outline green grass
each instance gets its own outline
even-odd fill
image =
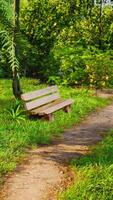
[[[74,170],[76,175],[76,180],[73,186],[71,187],[66,191],[62,194],[60,200],[113,200],[113,130],[112,133],[108,136],[99,144],[93,149],[91,154],[82,158],[78,160],[73,160],[71,164],[71,166]]]
[[[65,98],[70,98],[74,99],[75,103],[72,107],[72,112],[69,114],[64,113],[63,111],[59,111],[55,113],[55,122],[50,122],[39,120],[32,120],[28,119],[26,115],[21,115],[13,116],[11,108],[15,108],[15,100],[12,94],[11,80],[7,80],[1,79],[0,82],[0,174],[1,176],[14,169],[25,151],[26,148],[36,146],[40,144],[48,144],[54,136],[60,136],[64,129],[70,127],[74,124],[78,123],[90,112],[98,107],[104,107],[108,102],[108,100],[102,99],[92,96],[92,92],[89,92],[85,89],[75,89],[63,87],[59,88],[62,96]],[[28,79],[24,79],[20,81],[24,92],[29,91],[36,90],[40,88],[46,87],[46,85],[39,84],[38,80]]]

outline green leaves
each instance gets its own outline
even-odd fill
[[[11,69],[12,69],[13,72],[15,67],[17,69],[19,68],[19,64],[17,58],[16,60],[15,49],[15,44],[14,44],[12,36],[10,36],[10,35],[7,31],[3,30],[4,31],[0,31],[0,38],[2,42],[3,48],[4,49],[6,50],[7,55]]]
[[[12,9],[11,1],[1,0],[0,1],[0,22],[4,24],[4,25],[8,27],[12,25],[13,14]]]
[[[25,120],[24,112],[25,111],[21,109],[21,105],[20,102],[17,101],[14,106],[6,110],[6,111],[9,115],[11,119],[19,123],[20,123],[21,120]]]
[[[20,28],[21,33],[16,34],[16,41],[18,48],[18,59],[20,63],[20,72],[26,76],[32,76],[40,79],[43,81],[47,81],[72,85],[95,85],[99,80],[98,86],[102,86],[108,85],[108,82],[112,83],[112,57],[110,52],[113,48],[113,8],[109,6],[105,7],[100,11],[100,7],[94,5],[93,1],[81,0],[69,0],[65,1],[61,0],[48,0],[33,0],[31,1],[25,0],[21,1]],[[1,42],[4,45],[2,49],[3,51],[0,57],[2,61],[0,66],[2,67],[1,74],[5,67],[5,65],[9,67],[7,63],[7,57],[11,67],[14,72],[14,68],[18,69],[19,65],[15,55],[15,43],[12,37],[12,29],[14,28],[12,24],[13,14],[11,13],[13,1],[0,0],[0,17],[1,21],[0,26],[1,31],[6,29],[7,33],[2,33]],[[105,81],[105,71],[107,70],[107,78],[109,75],[109,80]],[[102,83],[104,78],[104,84]]]
[[[108,86],[110,81],[112,80],[113,76],[113,56],[111,52],[110,51],[106,52],[100,51],[98,49],[92,48],[92,52],[89,50],[86,51],[83,56],[83,59],[86,66],[86,73],[88,74],[88,78],[90,86],[94,86],[96,88],[101,88],[106,87]]]

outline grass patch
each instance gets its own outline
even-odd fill
[[[110,135],[105,138],[102,142],[93,149],[91,154],[82,158],[78,160],[73,160],[71,164],[72,168],[75,170],[76,176],[76,181],[74,185],[62,194],[60,200],[113,200],[113,130]]]
[[[14,111],[15,105],[15,100],[12,94],[12,90],[11,85],[12,85],[11,80],[7,80],[1,79],[0,82],[0,176],[12,170],[16,167],[17,163],[18,162],[26,147],[36,146],[39,144],[49,144],[53,136],[59,136],[63,132],[64,128],[68,128],[74,124],[79,122],[91,111],[97,108],[97,107],[101,107],[105,106],[108,102],[108,100],[102,99],[92,96],[92,92],[85,89],[75,89],[63,87],[59,87],[61,94],[64,98],[71,98],[76,101],[72,107],[72,112],[69,114],[64,113],[63,111],[59,111],[55,113],[55,122],[49,122],[38,120],[32,120],[28,119],[26,115],[17,112],[17,116],[13,115],[12,107]],[[39,84],[38,80],[28,79],[22,79],[21,84],[24,92],[29,91],[36,90],[40,88],[46,87],[46,85]]]

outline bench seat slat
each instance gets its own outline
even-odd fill
[[[21,95],[21,99],[24,101],[29,101],[42,96],[53,93],[57,92],[58,90],[57,86],[52,86],[39,90],[27,93]]]
[[[43,111],[43,110],[47,110],[46,109],[58,104],[64,101],[64,100],[60,98],[48,104],[32,110],[30,112],[31,115],[36,115]]]
[[[64,101],[55,105],[51,107],[41,111],[37,114],[42,115],[46,114],[47,115],[52,113],[58,110],[60,110],[60,109],[72,104],[73,102],[73,100],[71,99],[67,99],[69,100],[64,100]]]
[[[32,101],[25,104],[26,110],[29,111],[41,106],[42,106],[56,100],[60,98],[60,97],[59,93],[56,93],[51,95],[45,96],[43,97]]]

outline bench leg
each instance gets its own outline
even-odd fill
[[[54,121],[54,115],[52,114],[47,114],[49,115],[45,115],[44,118],[45,119],[49,121]]]
[[[71,110],[71,106],[69,105],[65,107],[64,107],[63,111],[64,109],[64,112],[69,113]]]

